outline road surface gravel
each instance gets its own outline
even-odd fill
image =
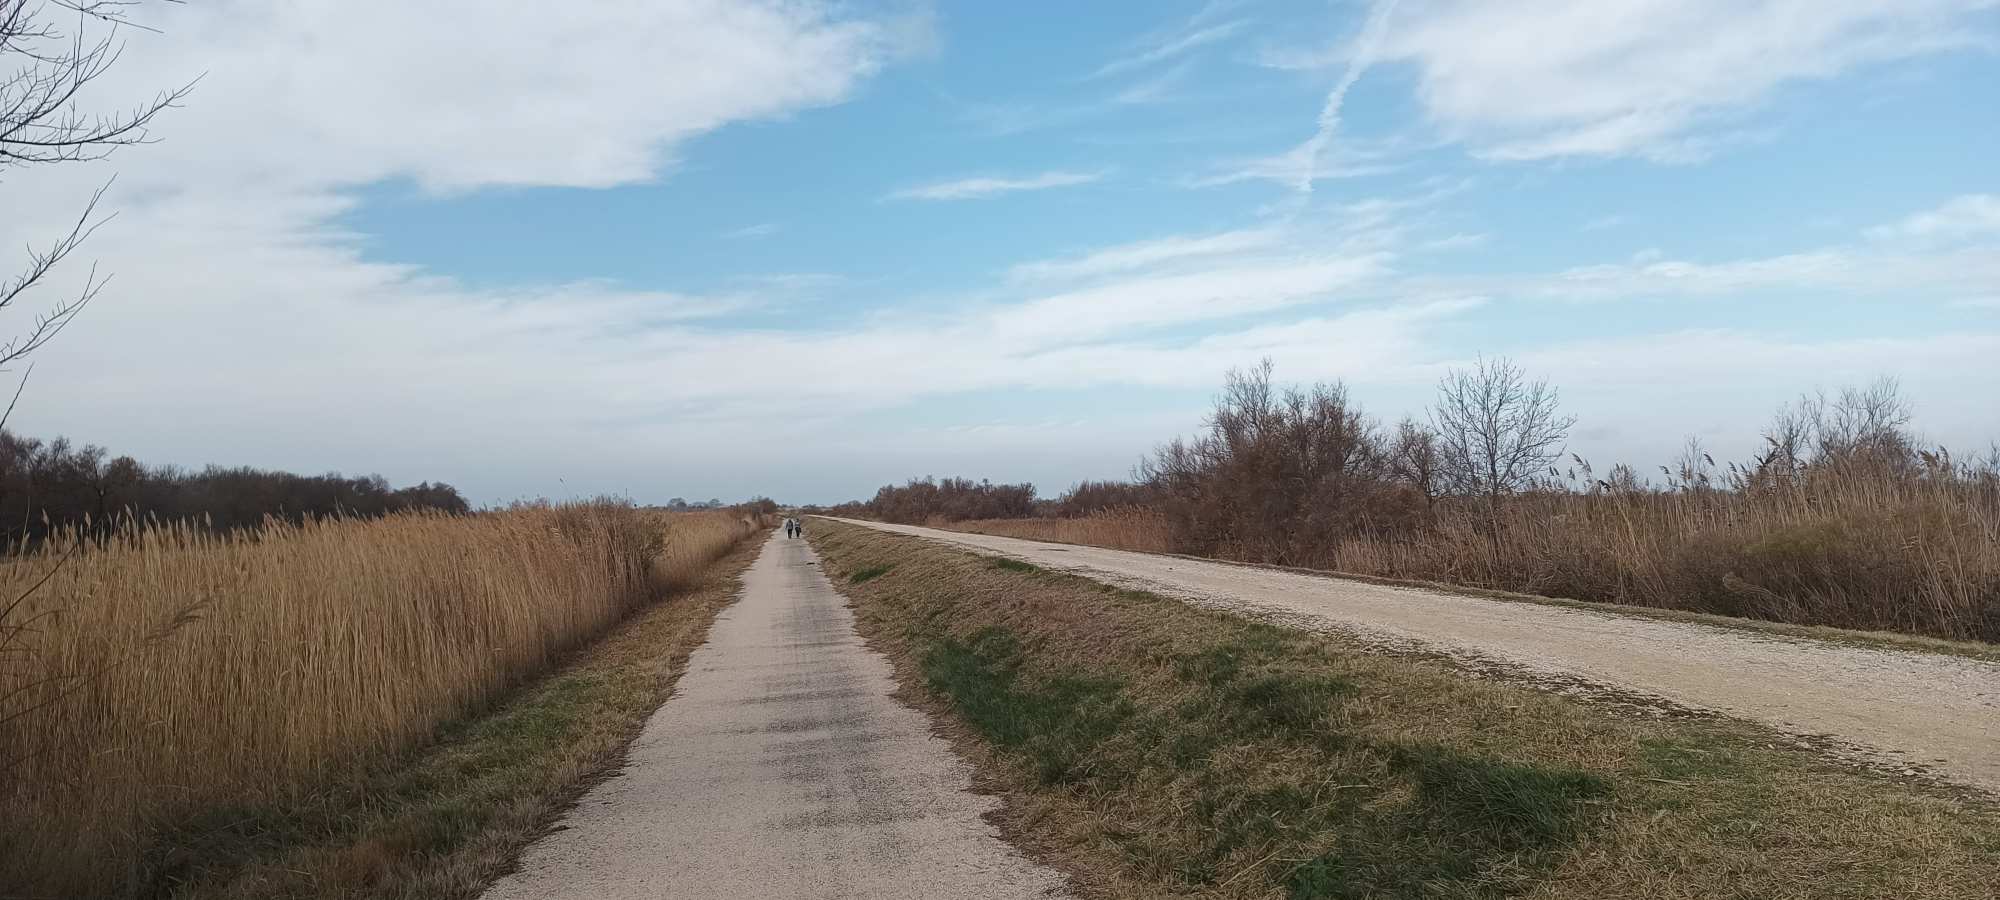
[[[673,696],[655,713],[630,749],[626,769],[589,792],[553,832],[525,851],[519,869],[486,892],[486,900],[696,898],[1058,898],[1067,896],[1063,876],[1021,856],[982,818],[998,801],[970,792],[970,770],[932,730],[926,716],[892,699],[891,665],[861,643],[845,600],[830,586],[805,540],[773,536],[746,575],[740,599],[717,618],[706,643],[693,654]]]
[[[1216,562],[855,520],[858,525],[926,538],[1280,622],[1470,658],[1557,682],[1577,681],[1764,723],[1797,735],[1831,739],[1872,762],[1906,772],[1924,772],[2000,794],[2000,664],[1952,655],[1877,648],[1710,625],[1478,597]]]

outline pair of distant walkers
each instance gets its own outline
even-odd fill
[[[794,518],[786,518],[784,525],[786,532],[788,538],[798,537],[803,535],[803,523]]]

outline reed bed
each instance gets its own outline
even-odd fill
[[[425,742],[445,722],[471,714],[692,575],[763,524],[736,512],[658,515],[615,503],[528,507],[468,517],[410,513],[372,521],[319,521],[223,536],[190,526],[128,523],[103,540],[56,539],[0,563],[0,603],[24,597],[0,622],[0,821],[0,896],[110,896],[158,879],[157,835],[229,828],[230,810],[302,802]]]
[[[2000,642],[2000,480],[1986,474],[1939,468],[1896,471],[1859,467],[1818,471],[1773,484],[1621,491],[1539,490],[1505,498],[1496,535],[1478,502],[1446,498],[1416,519],[1355,534],[1303,535],[1279,554],[1245,541],[1200,542],[1176,531],[1170,518],[1154,510],[1122,509],[1076,519],[978,520],[951,524],[963,531],[1154,552],[1180,552],[1248,562],[1279,563],[1373,576],[1432,581],[1584,600],[1700,612],[1795,624],[1909,633],[1948,639]]]
[[[1166,518],[1156,511],[1140,508],[1120,508],[1096,512],[1081,518],[979,519],[951,523],[945,526],[961,531],[1032,540],[1091,545],[1123,550],[1162,553],[1175,551],[1172,529]]]
[[[1311,564],[1360,574],[1451,582],[1545,595],[1719,614],[1787,623],[1909,633],[1951,639],[2000,642],[2000,483],[1936,472],[1929,475],[1837,471],[1816,474],[1797,483],[1754,488],[1590,493],[1539,492],[1518,496],[1505,506],[1495,542],[1476,516],[1443,509],[1430,526],[1401,534],[1355,537],[1328,543],[1325,557]]]

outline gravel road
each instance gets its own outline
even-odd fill
[[[891,666],[857,637],[851,611],[822,574],[806,541],[773,536],[746,574],[741,598],[720,616],[669,700],[656,712],[630,750],[626,770],[588,793],[555,832],[528,848],[518,871],[492,887],[487,900],[526,898],[943,898],[1056,898],[1068,896],[1061,875],[1021,857],[982,817],[997,801],[969,792],[970,769],[931,730],[926,716],[892,700]]]
[[[1306,627],[1328,629],[1502,664],[1535,676],[1584,682],[1762,722],[1795,734],[1835,739],[1882,763],[1911,771],[1919,767],[1951,780],[2000,794],[2000,664],[1941,654],[1876,649],[1835,642],[1783,637],[1739,629],[1475,597],[1258,568],[1130,552],[867,522],[853,523],[1021,559],[1042,566]]]

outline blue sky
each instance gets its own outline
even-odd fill
[[[556,21],[528,3],[218,2],[156,9],[99,102],[204,75],[196,93],[157,128],[161,141],[48,180],[0,184],[12,246],[45,234],[114,169],[119,216],[89,248],[118,281],[43,360],[16,427],[97,442],[151,461],[380,472],[398,482],[441,477],[482,501],[582,493],[836,501],[921,473],[1032,480],[1052,494],[1076,479],[1123,475],[1155,443],[1194,429],[1225,370],[1272,357],[1282,380],[1340,379],[1382,421],[1422,412],[1439,375],[1480,355],[1507,354],[1558,386],[1579,423],[1572,448],[1598,462],[1664,463],[1691,434],[1729,458],[1754,450],[1761,421],[1799,392],[1898,376],[1932,440],[1976,450],[2000,435],[2000,114],[2000,7],[1990,0],[1621,0],[1039,4],[573,2]]]

